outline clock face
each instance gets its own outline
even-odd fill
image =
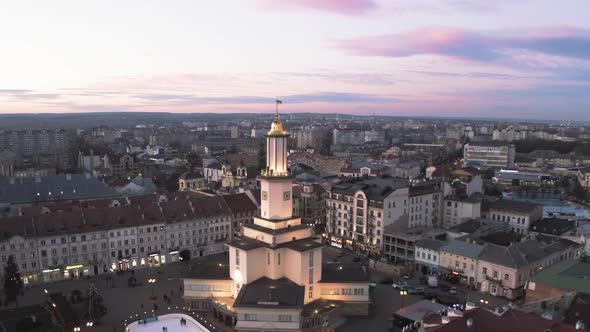
[[[262,200],[268,200],[268,192],[266,191],[262,191],[262,197],[261,195]]]
[[[290,200],[291,198],[291,192],[289,191],[285,191],[283,195],[284,200]]]

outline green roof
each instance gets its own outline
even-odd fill
[[[589,293],[590,295],[590,256],[586,256],[580,261],[565,261],[556,264],[529,278],[529,281],[554,287],[578,292]]]

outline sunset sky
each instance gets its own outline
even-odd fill
[[[319,112],[390,115],[582,120],[590,120],[590,1],[520,0],[402,0],[272,0],[162,1],[140,0],[61,1],[5,0],[0,7],[0,113],[83,112],[104,111],[223,112],[272,112],[275,95],[284,101],[283,112]]]

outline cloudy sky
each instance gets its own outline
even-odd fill
[[[584,0],[471,0],[221,0],[215,1],[171,0],[161,1],[141,0],[59,1],[12,0],[3,2],[0,11],[0,113],[39,112],[140,111],[199,112],[272,112],[275,95],[283,100],[284,112],[328,112],[393,115],[590,120],[590,1]]]

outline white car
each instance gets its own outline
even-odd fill
[[[400,282],[394,282],[392,285],[393,288],[396,289],[405,288],[409,286],[407,282],[403,281],[398,281]]]

